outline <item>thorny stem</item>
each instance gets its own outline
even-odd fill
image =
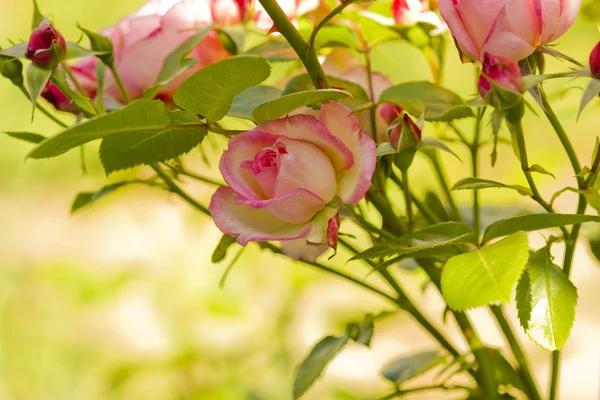
[[[543,107],[543,111],[548,119],[562,144],[569,159],[577,179],[579,189],[584,190],[586,187],[586,183],[580,175],[581,167],[578,158],[565,130],[552,108],[547,98],[545,91],[540,86],[541,98]],[[570,236],[565,236],[566,244],[563,262],[563,270],[568,278],[570,275],[577,241],[581,226],[581,224],[573,226]],[[555,400],[558,392],[558,384],[560,369],[560,351],[557,350],[552,353],[552,359],[549,400]],[[584,214],[587,206],[587,201],[584,195],[580,193],[577,208],[577,214]]]
[[[276,28],[285,38],[294,50],[304,65],[314,84],[317,89],[326,88],[330,88],[331,86],[317,57],[316,51],[313,46],[311,49],[298,31],[291,22],[278,4],[276,0],[258,0],[273,21]]]
[[[412,233],[414,226],[414,219],[412,205],[412,198],[410,190],[408,173],[406,170],[402,170],[402,183],[403,183],[402,187],[406,205],[407,223],[407,229],[408,233]]]
[[[517,371],[527,388],[527,394],[531,400],[542,400],[533,377],[526,357],[508,321],[505,316],[501,306],[491,306],[490,308],[496,319],[501,329],[504,334],[511,349],[519,366]]]
[[[434,327],[411,300],[409,299],[404,290],[389,272],[384,268],[380,268],[373,262],[369,260],[362,260],[365,262],[380,274],[389,284],[393,288],[397,295],[396,304],[410,313],[413,318],[426,330],[455,358],[459,356],[459,352],[444,336],[438,329]],[[355,254],[359,253],[358,249],[357,249],[345,240],[340,238],[339,243]]]
[[[342,12],[347,6],[362,0],[348,0],[344,1],[334,9],[314,27],[309,38],[307,51],[315,51],[315,43],[316,37],[319,31],[330,21],[336,16]]]

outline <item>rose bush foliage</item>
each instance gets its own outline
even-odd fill
[[[88,47],[67,40],[40,11],[36,1],[30,40],[0,51],[0,73],[28,95],[38,118],[41,112],[61,126],[61,131],[50,138],[30,132],[7,132],[9,136],[36,144],[27,157],[42,160],[99,140],[99,157],[107,174],[135,167],[142,171],[137,179],[113,182],[96,191],[78,194],[71,208],[75,213],[124,186],[137,183],[170,191],[212,220],[223,236],[212,257],[215,263],[229,258],[228,249],[257,243],[263,249],[298,260],[352,282],[390,302],[393,307],[409,313],[438,344],[440,349],[398,357],[383,368],[382,376],[394,385],[389,398],[409,393],[406,382],[441,364],[440,383],[422,390],[467,391],[468,398],[542,398],[534,376],[500,306],[516,296],[519,322],[532,341],[553,353],[551,367],[555,378],[560,366],[559,350],[566,344],[574,322],[578,291],[569,279],[582,223],[600,223],[600,194],[596,180],[600,163],[600,141],[592,148],[591,162],[583,166],[544,90],[544,81],[562,78],[590,79],[581,99],[580,114],[600,93],[600,44],[590,50],[589,67],[551,47],[570,29],[579,12],[581,0],[395,0],[375,2],[314,0],[153,0],[98,33],[80,27],[89,41]],[[550,197],[538,188],[534,173],[552,175],[544,167],[530,162],[522,118],[530,112],[547,118],[571,162],[573,181]],[[342,336],[329,336],[318,342],[298,368],[292,396],[299,398],[308,390],[329,362],[350,340],[369,347],[377,317],[369,314],[360,322],[349,322]],[[397,268],[418,268],[441,294],[469,349],[462,351],[418,309],[396,277]],[[431,81],[395,83],[375,68],[372,55],[390,41],[408,44],[430,69]],[[510,141],[527,186],[508,184],[479,176],[481,147],[492,143],[491,164],[495,165],[504,125],[510,133]],[[494,213],[494,222],[484,224],[478,190],[490,188],[516,191],[544,212],[513,216]],[[465,89],[461,96],[445,87],[446,41],[455,41],[461,57],[477,74],[477,97]],[[226,142],[218,164],[224,183],[187,168],[186,154],[202,144],[207,136]],[[468,309],[489,306],[515,357],[489,347],[470,322]],[[387,288],[354,276],[351,264],[344,269],[321,262],[323,254],[336,255],[340,246],[381,277]],[[449,185],[442,154],[458,158],[460,145],[470,154],[472,175]],[[413,185],[414,170],[425,168],[421,160],[428,160],[440,190],[422,193],[422,185]],[[209,206],[190,195],[184,183],[191,179],[215,186]],[[575,214],[559,214],[553,205],[556,198],[569,191],[579,195]],[[549,54],[573,64],[572,69],[546,74],[544,58]],[[532,249],[526,233],[554,229],[541,248]],[[77,122],[70,125],[46,108],[46,101],[58,111],[77,115]],[[472,190],[472,202],[458,205],[453,191]],[[563,266],[556,265],[551,250],[564,246]],[[558,380],[551,380],[550,398],[555,400]],[[596,255],[598,239],[592,236],[588,242]]]

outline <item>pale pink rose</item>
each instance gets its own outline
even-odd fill
[[[429,24],[436,27],[436,30],[432,34],[434,35],[443,33],[446,29],[444,24],[440,20],[438,15],[432,11],[430,9],[428,0],[394,0],[392,3],[392,12],[395,24],[401,26],[411,26],[420,22]]]
[[[154,85],[163,65],[165,58],[186,40],[203,28],[214,22],[228,23],[232,21],[238,22],[240,18],[238,9],[233,1],[224,0],[228,6],[229,13],[224,13],[220,5],[222,1],[196,0],[154,0],[144,5],[137,11],[125,17],[114,26],[104,29],[100,32],[109,38],[113,43],[116,68],[131,98],[135,99],[141,97],[145,91]],[[230,56],[220,43],[215,32],[211,32],[188,56],[198,61],[196,65],[160,89],[158,97],[170,99],[183,80],[199,69]],[[77,71],[86,75],[94,75],[97,58],[87,58],[74,65]],[[112,75],[108,72],[105,87],[108,95],[123,102],[124,99]]]
[[[212,198],[209,208],[217,226],[224,233],[236,237],[239,244],[244,245],[251,241],[289,241],[301,239],[310,244],[336,246],[340,220],[338,211],[332,202],[336,196],[346,204],[356,204],[363,198],[370,185],[376,162],[376,150],[374,141],[361,132],[359,122],[344,105],[332,101],[322,106],[318,119],[311,115],[295,115],[261,124],[250,131],[244,132],[232,138],[220,161],[220,170],[229,186],[219,188]],[[295,258],[307,255],[295,247]]]
[[[486,52],[499,55],[518,61],[525,58],[534,52],[536,48],[554,41],[564,34],[572,26],[581,5],[581,0],[439,0],[439,6],[441,15],[448,25],[460,49],[465,56],[473,60],[481,60]]]

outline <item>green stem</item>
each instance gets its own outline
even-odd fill
[[[291,22],[278,4],[276,0],[258,0],[273,21],[275,26],[288,42],[294,50],[302,62],[311,78],[315,87],[318,89],[331,87],[329,82],[318,59],[317,54],[314,48],[310,48],[301,35]]]
[[[412,196],[410,190],[409,182],[408,171],[402,170],[402,174],[403,192],[405,200],[406,205],[407,225],[407,229],[408,233],[412,233],[414,226],[414,219],[412,205]]]
[[[119,73],[114,64],[113,64],[109,66],[109,68],[118,86],[126,102],[126,103],[130,103],[131,99],[127,90],[121,78]]]
[[[80,94],[87,97],[87,93],[85,91],[79,83],[68,65],[64,62],[62,62],[61,65],[64,70],[69,77],[79,94]]]
[[[386,197],[376,190],[370,189],[367,194],[368,198],[382,216],[382,223],[384,227],[388,227],[393,234],[397,236],[401,236],[405,234],[405,230],[400,218],[396,215]]]
[[[44,107],[41,104],[37,103],[36,105],[36,109],[37,109],[54,122],[64,128],[68,127],[68,125],[60,120]],[[29,93],[28,93],[26,88],[23,86],[19,86],[19,88],[25,96],[29,99],[30,97]]]
[[[411,201],[421,213],[426,220],[430,224],[435,224],[440,222],[439,218],[431,212],[415,194],[411,192]],[[391,179],[398,187],[401,191],[403,188],[403,183],[401,179],[394,173],[390,174]]]
[[[316,37],[319,31],[330,21],[337,15],[341,13],[347,6],[362,0],[348,0],[344,1],[334,9],[314,27],[309,38],[308,43],[308,47],[307,51],[315,50],[315,43]]]
[[[513,331],[500,306],[491,306],[490,308],[496,319],[501,329],[504,334],[511,349],[519,366],[518,371],[517,371],[526,386],[529,399],[534,400],[542,400],[540,395],[526,357]]]
[[[162,170],[159,166],[155,164],[151,164],[150,166],[165,183],[169,188],[171,192],[175,193],[193,207],[205,215],[210,216],[210,211],[204,206],[199,203],[193,199],[175,183],[171,177]]]
[[[385,298],[393,303],[398,307],[398,300],[392,296],[372,286],[371,286],[360,280],[323,264],[316,262],[311,263],[300,259],[299,262],[319,269],[337,276],[341,277]],[[283,254],[282,250],[271,243],[267,242],[261,242],[259,245],[263,248],[269,249],[271,251],[276,254]]]
[[[486,109],[484,109],[480,112],[478,112],[474,130],[474,137],[473,141],[469,146],[471,155],[472,169],[473,177],[478,177],[478,161],[480,144],[481,122]],[[480,237],[481,223],[480,219],[481,215],[480,211],[479,192],[478,190],[473,190],[473,226],[474,232],[477,237]]]
[[[177,169],[177,168],[165,163],[164,165],[165,165],[172,170],[177,174],[184,175],[204,183],[210,184],[216,186],[225,186],[225,183],[220,182],[188,171],[183,169]]]
[[[547,98],[545,91],[541,87],[541,98],[544,112],[561,142],[569,159],[574,172],[577,177],[577,181],[579,189],[584,190],[586,186],[586,182],[583,177],[579,176],[581,168],[578,158],[565,130],[552,108]],[[581,228],[581,224],[573,226],[570,236],[566,236],[566,244],[565,253],[563,261],[563,270],[568,278],[570,275],[578,237]],[[549,400],[555,400],[557,395],[560,369],[560,351],[557,350],[552,353],[552,359]],[[577,208],[577,214],[583,214],[587,206],[587,201],[584,196],[580,193]]]
[[[434,327],[412,301],[409,299],[404,290],[387,270],[388,269],[378,268],[376,264],[369,260],[363,260],[383,277],[395,291],[398,297],[395,303],[407,311],[412,317],[440,343],[454,358],[459,357],[460,353],[444,336],[438,329]],[[341,237],[338,242],[354,254],[358,254],[359,250],[343,239]]]
[[[450,190],[445,172],[439,161],[438,157],[437,152],[434,151],[429,153],[429,159],[431,160],[434,170],[436,176],[445,196],[448,203],[452,210],[453,215],[453,219],[457,220],[461,220],[461,214]]]

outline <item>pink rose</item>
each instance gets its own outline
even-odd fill
[[[227,2],[230,6],[228,14],[219,6],[220,2],[204,0],[154,0],[143,6],[137,11],[125,17],[115,25],[100,32],[111,39],[114,47],[115,65],[132,99],[140,98],[145,91],[154,85],[166,57],[186,40],[203,28],[214,22],[217,16],[222,22],[239,21],[239,12],[233,1]],[[185,79],[201,68],[230,56],[220,43],[215,32],[211,32],[190,54],[189,58],[197,59],[197,64],[165,86],[158,93],[158,97],[170,98]],[[77,71],[86,75],[94,75],[97,58],[87,58],[76,64]],[[106,92],[114,98],[123,102],[123,97],[112,76],[107,73]]]
[[[62,61],[66,53],[66,41],[59,31],[51,24],[43,24],[32,31],[24,56],[40,67],[47,68],[54,68]]]
[[[516,61],[523,59],[533,53],[538,46],[546,45],[562,36],[572,25],[580,8],[581,0],[439,0],[439,6],[441,15],[448,25],[461,50],[465,56],[473,60],[480,60],[485,53],[498,54]]]
[[[376,162],[376,150],[374,141],[361,132],[360,125],[349,109],[342,104],[331,102],[322,106],[318,119],[310,115],[296,115],[264,123],[231,139],[228,148],[221,157],[220,170],[229,186],[219,188],[212,198],[209,208],[217,226],[224,233],[236,237],[239,244],[244,245],[251,241],[289,241],[303,239],[307,244],[336,246],[339,227],[339,214],[332,202],[336,196],[346,204],[355,204],[363,198],[370,185]],[[297,251],[295,245],[297,258],[307,253]]]

